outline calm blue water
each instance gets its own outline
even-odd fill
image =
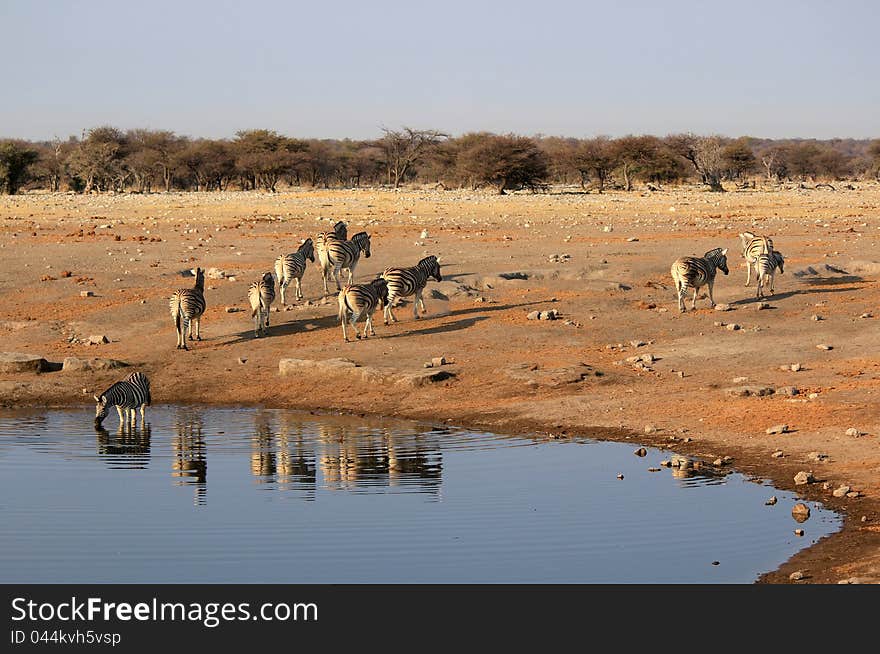
[[[544,441],[404,423],[253,409],[200,409],[165,406],[148,411],[149,429],[118,435],[115,411],[104,423],[109,432],[94,432],[91,409],[0,413],[0,582],[196,582],[319,583],[374,582],[749,583],[841,525],[839,517],[811,503],[812,517],[799,526],[789,512],[797,497],[738,475],[675,477],[670,469],[647,471],[672,453],[649,449],[646,457],[633,456],[636,445],[588,441]],[[776,507],[763,504],[772,494],[780,498]],[[792,534],[797,527],[807,531],[803,538]]]

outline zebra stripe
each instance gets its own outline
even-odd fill
[[[134,372],[123,380],[116,382],[100,395],[93,395],[96,402],[95,425],[98,429],[106,417],[110,407],[116,406],[120,421],[120,427],[130,424],[132,428],[136,426],[136,409],[140,409],[142,427],[145,423],[145,407],[151,404],[150,384],[146,376],[140,372]]]
[[[747,280],[745,286],[750,286],[752,266],[755,265],[758,257],[763,254],[770,254],[773,250],[773,242],[769,237],[763,236],[757,236],[750,232],[739,233],[742,244],[742,252],[743,256],[746,260],[747,270]]]
[[[269,325],[269,317],[271,306],[275,299],[274,278],[272,272],[266,272],[259,281],[251,283],[249,287],[248,297],[252,310],[252,316],[254,319],[255,338],[267,332]]]
[[[344,241],[347,240],[347,226],[343,221],[339,221],[333,225],[332,231],[328,232],[321,232],[316,235],[315,244],[315,248],[319,263],[322,271],[327,270],[329,267],[327,260],[326,244],[328,239],[333,238]],[[325,285],[325,293],[327,292],[326,283]]]
[[[780,274],[784,273],[784,256],[779,252],[774,250],[771,254],[762,254],[758,256],[756,263],[757,285],[757,298],[764,298],[763,286],[769,281],[770,294],[774,294],[774,289],[775,269],[779,269]]]
[[[282,305],[286,305],[285,290],[292,280],[296,281],[295,299],[303,299],[301,288],[301,280],[307,267],[306,260],[315,261],[314,246],[311,238],[307,238],[295,253],[280,255],[275,262],[275,273],[279,282],[281,301]]]
[[[388,301],[384,307],[384,324],[396,321],[392,309],[398,299],[415,295],[413,306],[413,314],[415,319],[419,319],[418,308],[421,304],[422,312],[426,312],[425,306],[422,294],[429,278],[433,278],[438,282],[442,281],[439,262],[436,256],[431,255],[422,259],[414,267],[402,268],[386,268],[381,275],[388,283]]]
[[[676,260],[672,265],[670,270],[677,292],[679,311],[685,312],[684,299],[688,288],[693,288],[694,292],[691,308],[695,310],[697,292],[700,287],[707,285],[710,304],[714,308],[713,289],[717,269],[722,270],[726,276],[728,272],[726,253],[727,249],[716,248],[705,253],[703,258],[691,257],[683,257]]]
[[[370,248],[370,236],[365,232],[361,232],[354,235],[350,241],[344,241],[333,238],[327,238],[325,245],[326,262],[322,260],[325,293],[328,293],[327,280],[331,265],[338,290],[342,290],[339,279],[340,271],[344,268],[349,270],[348,286],[352,283],[355,269],[361,253],[367,258],[371,257]]]
[[[195,286],[190,289],[179,289],[170,298],[170,309],[177,333],[177,349],[188,349],[185,338],[187,327],[189,325],[189,339],[193,341],[193,325],[195,329],[195,340],[201,340],[200,333],[200,320],[205,311],[206,305],[204,295],[204,270],[197,267]]]
[[[377,307],[386,305],[388,301],[388,287],[385,279],[379,277],[366,284],[349,285],[340,291],[338,296],[339,310],[338,317],[342,325],[344,341],[348,342],[346,327],[346,319],[350,315],[350,323],[355,332],[356,339],[367,338],[368,330],[370,335],[375,335],[372,324],[372,316]],[[367,316],[362,335],[358,335],[356,323],[363,315]]]

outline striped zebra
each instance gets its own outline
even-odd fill
[[[314,244],[311,238],[307,238],[298,248],[297,252],[279,256],[275,262],[275,272],[279,283],[281,300],[282,305],[286,305],[285,291],[292,279],[296,282],[295,299],[303,299],[301,288],[301,281],[307,266],[306,259],[315,262]]]
[[[715,306],[713,295],[713,287],[717,270],[720,269],[726,276],[729,272],[726,255],[727,249],[716,248],[705,253],[704,257],[681,257],[672,264],[670,272],[676,288],[680,312],[685,312],[684,299],[688,288],[694,288],[694,294],[691,308],[695,310],[695,306],[698,288],[708,285],[708,293],[711,306]]]
[[[343,241],[347,241],[347,228],[346,223],[342,221],[338,221],[333,227],[332,231],[319,232],[316,236],[315,241],[315,249],[320,267],[323,271],[329,269],[329,264],[327,261],[327,252],[326,243],[328,239],[333,238]],[[327,291],[325,283],[325,295]]]
[[[340,291],[338,296],[339,310],[338,317],[342,325],[344,341],[349,342],[346,330],[346,321],[349,316],[351,325],[355,332],[356,339],[367,338],[368,330],[370,335],[375,335],[372,324],[372,316],[378,306],[384,307],[388,301],[388,287],[387,282],[383,277],[379,277],[366,284],[349,285]],[[358,335],[356,323],[365,314],[366,320],[362,335]]]
[[[137,422],[136,409],[140,409],[142,427],[145,423],[145,407],[151,405],[150,385],[146,375],[140,372],[134,372],[123,380],[115,383],[100,395],[93,395],[96,402],[95,427],[100,428],[109,411],[110,407],[116,406],[120,421],[120,427],[130,424],[131,427],[135,427]]]
[[[420,260],[414,267],[402,268],[386,268],[381,275],[388,283],[388,300],[384,307],[384,324],[397,321],[391,310],[399,298],[415,296],[413,303],[413,314],[415,319],[419,319],[418,308],[420,304],[423,312],[427,312],[422,295],[429,278],[433,278],[438,282],[442,281],[439,262],[436,256],[431,255]]]
[[[339,278],[340,271],[344,268],[349,270],[348,286],[352,283],[355,269],[361,253],[367,258],[371,257],[370,248],[370,236],[365,232],[359,232],[346,242],[332,237],[327,239],[325,244],[326,250],[326,259],[321,261],[325,294],[329,293],[328,286],[328,279],[330,267],[332,267],[338,291],[341,289]]]
[[[205,311],[206,305],[204,295],[204,269],[196,268],[196,279],[193,289],[178,289],[170,298],[170,309],[177,333],[177,349],[188,349],[185,338],[188,325],[189,328],[189,339],[194,341],[193,332],[193,326],[195,330],[195,340],[201,340],[200,333],[200,320]]]
[[[269,317],[271,306],[275,299],[275,281],[272,272],[266,272],[259,281],[251,283],[249,287],[248,297],[252,310],[252,316],[254,320],[255,337],[259,338],[261,334],[266,334],[269,326]]]
[[[742,250],[743,256],[746,260],[747,270],[747,276],[746,287],[750,286],[752,266],[756,265],[757,257],[763,254],[770,254],[773,250],[773,242],[769,237],[763,236],[758,236],[750,232],[739,233],[742,244]]]
[[[757,298],[764,298],[763,286],[769,281],[770,294],[774,294],[774,285],[775,271],[778,267],[780,274],[784,273],[784,259],[783,254],[775,250],[770,254],[763,254],[759,255],[756,263],[757,283]]]

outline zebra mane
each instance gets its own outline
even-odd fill
[[[704,254],[704,258],[708,260],[714,260],[719,258],[722,254],[722,248],[714,248]]]
[[[434,255],[430,255],[426,257],[419,261],[419,265],[420,264],[431,262],[439,262],[438,258]]]

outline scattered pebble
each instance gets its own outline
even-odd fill
[[[643,457],[647,455],[647,451],[645,447],[641,447],[634,451],[635,456]]]
[[[799,522],[802,522],[806,520],[810,517],[810,509],[806,504],[802,503],[798,503],[793,506],[791,513],[794,519]]]
[[[834,497],[844,497],[851,491],[851,487],[844,485],[842,485],[836,489],[832,493]]]
[[[741,329],[740,325],[736,323],[733,323],[726,325],[726,329],[730,331],[737,331]]]
[[[771,309],[770,304],[763,302],[762,302],[757,305],[757,310],[762,310]]]
[[[815,348],[826,351],[829,351],[833,349],[833,345],[823,344],[819,344],[815,346],[817,347]]]
[[[783,451],[779,450],[773,452],[771,456],[774,458],[782,458],[785,456],[784,455]]]
[[[789,575],[789,579],[793,581],[799,581],[805,578],[805,574],[801,571],[795,571]]]
[[[238,363],[240,364],[244,364],[247,362],[247,358],[239,357],[238,359]]]
[[[646,425],[644,428],[644,433],[648,434],[652,434],[657,432],[659,430],[653,425]]]
[[[769,427],[771,428],[766,429],[766,434],[770,435],[775,434],[787,433],[789,430],[789,426],[786,424],[780,424]]]
[[[617,479],[621,480],[624,479],[624,475],[620,473],[617,474]]]
[[[765,505],[770,506],[771,506],[775,505],[778,501],[778,500],[776,496],[771,496],[770,498],[765,501]]]
[[[657,467],[651,467],[647,469],[650,472],[659,472],[661,468]]]
[[[732,310],[732,308],[730,304],[724,303],[720,303],[715,305],[714,309],[717,311],[728,311]]]
[[[815,314],[813,315],[812,315],[810,319],[813,321],[819,321],[823,320],[823,317]]]
[[[80,297],[94,297],[94,293],[91,291],[85,290],[87,291],[80,291]]]
[[[804,534],[805,533],[803,529],[795,529],[793,533],[797,536],[802,537]]]
[[[809,484],[815,482],[815,479],[812,473],[813,472],[801,471],[795,475],[794,479],[795,485],[802,485]]]
[[[861,436],[862,432],[856,428],[849,428],[845,431],[846,436],[857,437]]]

